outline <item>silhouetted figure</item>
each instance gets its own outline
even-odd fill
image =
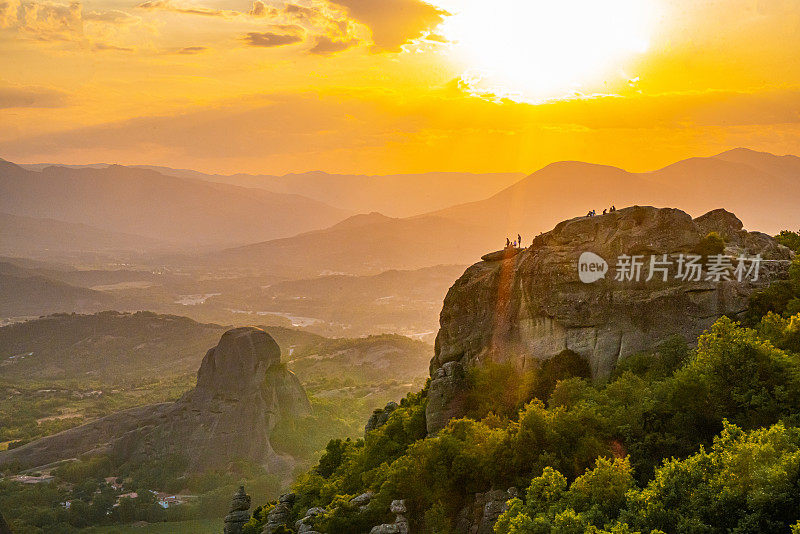
[[[607,213],[607,209],[604,209],[602,214],[605,215]]]
[[[509,248],[511,245],[510,239],[507,236],[506,243],[506,248]]]
[[[611,212],[615,212],[616,210],[615,206],[613,205],[612,205],[610,210]]]
[[[522,246],[522,241],[521,236],[522,235],[518,234],[518,238],[517,242],[520,247]]]

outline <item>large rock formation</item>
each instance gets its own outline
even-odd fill
[[[620,358],[650,348],[669,336],[680,334],[691,342],[720,316],[741,314],[746,308],[750,293],[785,275],[792,254],[766,234],[745,231],[741,221],[728,211],[716,210],[695,219],[680,210],[635,206],[600,216],[571,219],[536,237],[531,247],[520,252],[513,249],[484,256],[483,261],[469,268],[449,291],[445,299],[430,370],[432,379],[426,413],[429,433],[439,431],[451,418],[463,415],[466,371],[487,361],[511,362],[523,371],[567,349],[586,357],[595,376],[607,376]],[[736,267],[740,256],[763,258],[757,280],[729,272],[731,280],[706,280],[709,264],[718,252],[705,250],[710,232],[715,232],[725,239],[724,254]],[[699,281],[677,278],[679,256],[705,252],[706,269]],[[615,268],[621,255],[642,256],[643,265],[640,280],[616,280]],[[647,282],[650,258],[662,261],[665,253],[672,265],[667,267],[666,280],[660,270]],[[580,281],[578,263],[583,253],[595,263]]]
[[[242,458],[261,463],[275,470],[287,468],[286,459],[276,454],[270,444],[270,433],[280,419],[298,417],[310,413],[310,404],[298,379],[280,363],[280,350],[276,342],[262,329],[243,327],[224,332],[217,346],[208,351],[198,372],[197,385],[176,402],[133,408],[31,443],[9,451],[0,452],[0,465],[15,463],[23,467],[38,466],[86,454],[109,454],[125,459],[151,459],[175,453],[185,457],[191,471],[224,466],[234,459]]]

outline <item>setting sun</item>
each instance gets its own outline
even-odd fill
[[[579,94],[608,93],[608,84],[626,83],[637,75],[625,69],[630,61],[647,50],[658,12],[655,0],[614,0],[603,2],[592,0],[571,0],[560,2],[513,0],[455,2],[440,0],[439,5],[453,14],[440,27],[444,37],[451,42],[452,59],[464,68],[463,81],[470,91],[479,94],[487,93],[526,102],[535,102]]]

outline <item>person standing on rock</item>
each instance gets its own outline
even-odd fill
[[[518,234],[518,237],[517,242],[519,247],[522,247],[522,243],[521,234]]]

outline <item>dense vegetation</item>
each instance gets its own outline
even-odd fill
[[[435,436],[426,437],[425,418],[427,387],[405,397],[383,426],[359,438],[369,409],[384,402],[374,392],[392,395],[417,381],[409,368],[398,367],[401,380],[383,381],[369,355],[392,348],[415,359],[425,347],[395,336],[377,336],[360,340],[335,340],[283,331],[273,333],[283,347],[292,346],[289,362],[309,376],[314,416],[278,426],[271,438],[276,449],[319,461],[295,482],[295,515],[315,505],[327,508],[314,525],[319,531],[338,534],[363,533],[376,524],[394,519],[387,512],[392,499],[407,498],[413,531],[448,534],[460,510],[473,503],[474,494],[497,488],[521,488],[495,527],[499,534],[612,532],[743,533],[800,532],[800,259],[794,260],[789,277],[752,296],[749,312],[741,323],[723,317],[691,348],[680,338],[671,339],[648,353],[636,354],[620,363],[608,381],[591,382],[586,362],[569,350],[522,375],[509,365],[496,364],[469,373],[468,417],[453,421]],[[168,458],[137,465],[117,465],[112,458],[86,458],[55,469],[56,483],[29,485],[0,480],[0,504],[18,533],[69,532],[90,525],[181,520],[223,516],[235,486],[242,481],[256,498],[274,498],[282,484],[259,467],[242,463],[224,471],[184,477],[182,458]],[[6,383],[6,404],[0,403],[4,439],[25,439],[72,423],[45,417],[63,403],[95,402],[63,393],[22,394],[45,390],[42,384],[28,384],[23,392]],[[187,504],[165,510],[156,504],[150,489],[190,492],[198,496]],[[246,533],[259,534],[274,501],[256,508]],[[352,505],[349,499],[370,489],[376,494],[365,512]],[[777,239],[800,252],[800,234],[784,231]],[[12,409],[22,397],[34,399],[19,418]],[[112,491],[103,480],[118,475],[125,488]],[[131,400],[107,395],[110,410]],[[173,396],[181,384],[176,381],[161,390]],[[336,365],[352,368],[356,370],[337,373]],[[136,499],[118,496],[136,490]],[[710,237],[709,250],[717,246]]]
[[[331,441],[317,465],[297,480],[295,514],[316,505],[328,509],[314,521],[320,532],[359,533],[394,518],[388,511],[392,499],[406,498],[412,530],[444,534],[451,532],[460,510],[472,504],[475,493],[512,487],[523,489],[498,522],[495,532],[509,534],[608,532],[753,533],[800,531],[800,316],[793,303],[800,302],[800,258],[793,262],[789,279],[754,295],[746,326],[724,316],[690,348],[682,340],[673,338],[654,350],[624,360],[606,382],[589,382],[584,365],[572,353],[564,353],[536,371],[521,376],[503,365],[490,365],[468,376],[474,387],[468,401],[468,417],[453,421],[435,436],[426,437],[424,419],[427,390],[407,396],[385,425],[369,433],[364,439]],[[368,489],[376,494],[366,511],[360,511],[348,501]],[[259,508],[247,530],[259,533],[272,503]]]
[[[0,366],[0,447],[17,447],[33,440],[133,406],[175,400],[194,385],[198,366],[207,349],[218,341],[225,327],[198,323],[188,318],[144,312],[134,313],[103,312],[91,315],[61,314],[0,328],[0,354],[7,363]],[[109,458],[99,463],[89,459],[69,464],[50,472],[57,478],[50,484],[23,485],[9,480],[0,484],[0,507],[19,532],[67,532],[90,525],[120,524],[132,521],[176,521],[191,518],[219,518],[225,514],[234,490],[243,481],[254,495],[275,497],[285,482],[252,465],[231,466],[227,471],[186,478],[182,472],[186,462],[174,457],[137,465],[119,465]],[[280,327],[266,327],[281,347],[287,364],[298,372],[312,402],[312,414],[300,419],[280,421],[270,437],[274,449],[297,458],[300,471],[307,469],[322,453],[327,442],[334,436],[362,436],[365,421],[374,407],[423,384],[431,346],[401,336],[386,335],[355,339],[333,339]],[[197,497],[186,503],[166,510],[154,503],[150,490],[189,493]],[[126,481],[123,489],[111,492],[102,479],[114,476]],[[120,494],[135,492],[138,497],[117,499]],[[26,358],[10,358],[22,353]]]

